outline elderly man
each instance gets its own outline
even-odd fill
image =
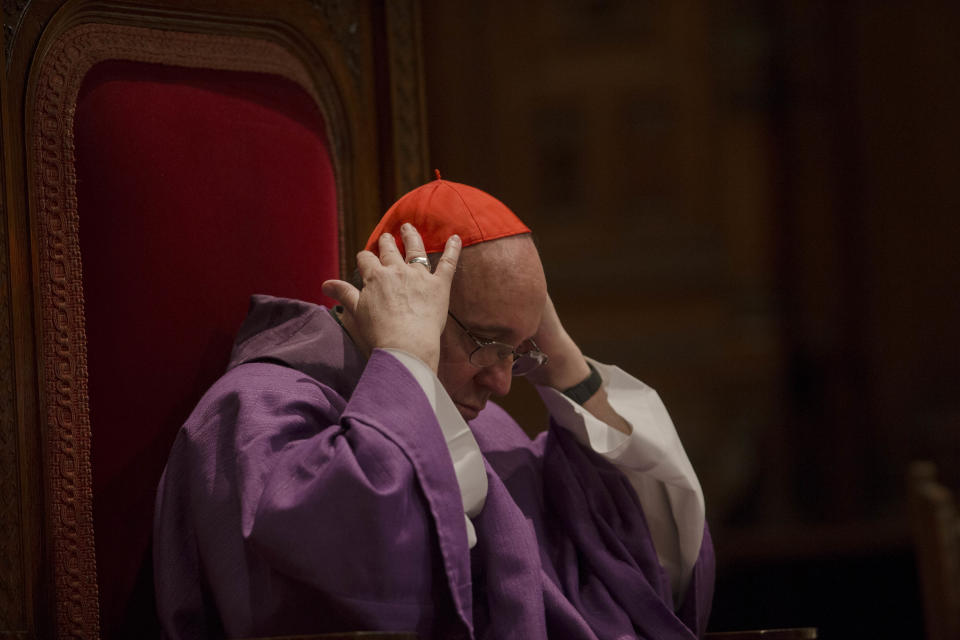
[[[335,311],[298,301],[256,296],[237,340],[228,372],[208,391],[177,437],[157,497],[154,552],[158,610],[168,638],[242,637],[359,629],[414,630],[423,638],[561,639],[695,638],[705,631],[713,588],[713,559],[700,488],[665,409],[655,392],[617,368],[586,359],[564,329],[551,302],[539,256],[527,229],[506,206],[485,192],[439,178],[407,194],[388,211],[357,260],[362,289],[338,280],[324,282],[324,292],[342,303]],[[551,416],[550,429],[532,441],[489,397],[505,395],[518,374],[535,384]]]

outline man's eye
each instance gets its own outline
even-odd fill
[[[503,359],[513,354],[513,349],[510,347],[501,343],[498,346],[497,352],[499,358]]]

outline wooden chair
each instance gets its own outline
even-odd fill
[[[153,496],[173,436],[202,392],[222,371],[250,294],[262,292],[324,302],[319,285],[325,278],[353,273],[353,254],[388,203],[427,178],[416,0],[301,0],[273,4],[254,0],[141,0],[135,3],[88,0],[35,0],[4,3],[5,46],[0,54],[2,116],[0,168],[0,526],[0,637],[148,638],[156,634],[149,555]]]
[[[937,480],[937,466],[930,462],[915,462],[909,467],[908,482],[910,516],[922,593],[926,626],[926,637],[930,640],[955,640],[960,637],[960,516],[954,494]]]

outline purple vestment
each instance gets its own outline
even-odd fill
[[[450,454],[431,405],[411,373],[389,353],[376,350],[366,362],[325,307],[258,295],[238,336],[229,371],[207,392],[178,435],[160,485],[156,508],[154,552],[158,610],[169,638],[246,637],[347,630],[415,630],[422,638],[557,639],[693,638],[704,635],[712,596],[714,571],[711,541],[706,532],[686,597],[675,614],[669,578],[658,562],[638,498],[624,475],[556,424],[532,441],[502,409],[491,403],[470,425],[486,461],[488,492],[483,510],[473,519],[478,543],[469,549],[460,494]]]

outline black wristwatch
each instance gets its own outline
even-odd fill
[[[594,366],[588,362],[588,366],[590,370],[590,375],[578,384],[562,391],[563,394],[581,406],[600,389],[602,385],[602,378]]]

